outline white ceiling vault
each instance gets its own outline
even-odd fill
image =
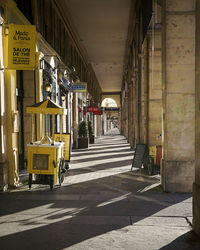
[[[63,9],[63,11],[66,10],[78,35],[78,39],[84,48],[102,89],[103,92],[117,92],[121,91],[124,58],[128,29],[130,6],[131,8],[131,0],[59,0],[59,3]]]

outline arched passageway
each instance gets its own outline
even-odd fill
[[[121,115],[119,103],[115,101],[119,101],[119,96],[115,96],[114,99],[110,97],[107,97],[107,94],[105,98],[103,98],[101,105],[102,106],[104,110],[103,117],[103,134],[105,134],[110,130],[114,128],[118,128],[120,132],[121,128]]]
[[[103,100],[101,106],[104,107],[118,107],[117,103],[116,102],[113,98],[108,98],[108,97],[104,99]]]
[[[118,237],[117,229],[130,235],[127,242],[117,241],[120,246],[132,241],[131,235],[146,232],[145,228],[134,231],[128,227],[134,225],[147,226],[157,220],[171,226],[171,220],[168,214],[173,214],[178,226],[183,225],[183,231],[172,230],[177,237],[183,234],[183,242],[189,235],[187,226],[191,216],[191,199],[187,199],[193,191],[193,228],[200,236],[200,123],[199,103],[200,97],[200,0],[94,0],[44,0],[0,0],[0,125],[1,129],[0,140],[0,190],[5,191],[9,188],[20,187],[20,170],[27,171],[27,143],[32,142],[34,129],[36,144],[46,134],[42,117],[37,117],[31,127],[29,118],[25,113],[26,106],[49,99],[68,110],[63,117],[56,117],[54,132],[60,132],[63,123],[63,133],[70,133],[70,145],[77,150],[80,134],[79,126],[82,122],[92,124],[91,137],[100,140],[88,149],[75,152],[72,161],[74,168],[66,180],[72,183],[61,189],[57,188],[53,194],[49,194],[44,186],[47,197],[41,192],[42,186],[30,192],[24,187],[17,192],[4,196],[1,226],[3,241],[12,245],[22,236],[21,231],[26,239],[30,237],[32,232],[40,236],[40,228],[52,232],[49,224],[62,229],[61,220],[73,225],[75,232],[79,232],[76,223],[87,229],[80,236],[78,240],[73,238],[66,244],[64,236],[61,232],[61,244],[58,239],[59,248],[79,244],[98,236],[97,243],[108,236],[103,231],[112,235],[106,243],[115,242],[111,228]],[[137,145],[145,144],[149,151],[159,148],[161,153],[158,162],[161,172],[161,186],[163,191],[187,193],[178,195],[161,193],[146,183],[158,177],[145,177],[136,172],[130,174],[123,162],[127,155],[116,151],[116,143],[122,144],[121,139],[134,150]],[[181,245],[179,241],[169,234],[166,241],[160,234],[168,231],[161,229],[156,236],[156,240],[161,237],[165,242],[154,241],[161,246],[175,240],[167,248]],[[101,103],[108,98],[112,98],[115,102],[116,107],[101,107]],[[33,215],[36,209],[37,218],[32,219],[21,212],[30,208]],[[30,49],[32,53],[23,54],[25,40],[31,41]],[[12,47],[16,37],[12,35],[14,30],[19,35],[18,48]],[[108,227],[104,228],[104,219],[112,213],[116,216],[110,218]],[[80,222],[88,219],[93,215],[98,224]],[[84,185],[83,189],[79,188],[86,175],[89,179],[84,184],[92,182],[91,186]],[[80,168],[81,163],[93,161],[93,166]],[[6,231],[7,217],[9,222],[20,227],[14,227]],[[66,203],[62,206],[62,202],[65,198],[72,202],[71,206]],[[143,204],[149,206],[151,214],[143,208]],[[28,37],[30,28],[33,32],[33,40]],[[91,160],[84,157],[81,153],[92,156]],[[23,219],[13,220],[12,214]],[[40,244],[47,238],[44,232],[44,238],[40,238]],[[22,55],[18,59],[14,56],[16,52]],[[113,134],[119,130],[122,137]],[[99,195],[99,200],[95,201],[94,195]],[[54,172],[52,161],[48,161]],[[177,211],[182,215],[178,220]],[[163,217],[167,212],[167,222]],[[133,153],[129,147],[130,154],[133,158]],[[70,233],[70,228],[63,226]],[[99,167],[97,174],[95,166]],[[117,220],[117,226],[112,222]]]

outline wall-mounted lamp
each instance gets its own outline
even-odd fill
[[[62,83],[62,74],[60,73],[58,73],[58,84],[61,85]]]
[[[74,66],[71,66],[71,68],[72,72],[76,72],[76,70]]]
[[[46,83],[45,86],[45,91],[49,93],[51,90],[51,84],[50,83]]]
[[[62,80],[60,79],[58,79],[58,84],[61,85],[62,85]]]
[[[69,77],[69,72],[66,70],[64,70],[64,75],[65,77]]]
[[[61,99],[63,103],[65,100],[65,95],[61,95]]]
[[[60,90],[60,96],[63,103],[65,100],[65,91],[62,87]]]

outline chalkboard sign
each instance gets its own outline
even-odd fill
[[[148,148],[146,144],[137,144],[136,147],[135,151],[132,165],[131,170],[134,168],[141,168],[142,164],[146,162],[148,155]]]

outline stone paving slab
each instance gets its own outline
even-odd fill
[[[192,194],[177,194],[163,193],[160,187],[159,176],[146,177],[135,170],[130,173],[130,168],[132,161],[132,153],[126,140],[120,135],[113,135],[109,135],[98,139],[98,143],[85,150],[76,150],[72,155],[71,166],[62,187],[56,186],[53,191],[49,191],[49,186],[41,185],[33,185],[33,189],[28,190],[28,186],[24,186],[5,194],[0,194],[0,249],[7,250],[19,249],[24,250],[42,250],[46,249],[50,250],[73,249],[96,250],[106,249],[113,250],[117,249],[144,250],[164,249],[169,250],[173,249],[182,250],[191,249],[200,250],[200,240],[191,232],[192,212]],[[122,153],[116,154],[121,149]]]
[[[189,240],[189,228],[184,228],[177,227],[179,228],[173,227],[174,228],[160,227],[159,229],[153,226],[127,226],[127,227],[110,231],[104,234],[99,235],[86,240],[64,249],[74,249],[78,250],[89,249],[93,250],[96,249],[101,250],[105,249],[107,250],[114,249],[137,250],[147,250],[170,249],[177,249],[181,250],[192,249],[197,250],[199,246],[195,244],[191,247],[191,240]],[[181,234],[183,237],[179,238]]]
[[[70,223],[73,224],[80,224],[87,225],[85,224],[94,225],[115,225],[126,226],[131,224],[131,221],[129,216],[87,216],[81,215],[83,216],[79,216],[73,217]]]
[[[186,218],[182,217],[177,217],[173,216],[171,217],[165,216],[161,217],[157,216],[153,215],[155,216],[147,217],[143,217],[131,216],[131,221],[133,226],[146,226],[169,227],[189,227],[189,225]]]

